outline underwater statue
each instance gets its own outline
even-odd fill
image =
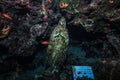
[[[66,28],[66,22],[65,18],[62,17],[59,22],[58,24],[53,31],[51,35],[50,40],[47,51],[48,53],[47,59],[47,63],[51,72],[54,73],[55,72],[59,72],[59,70],[61,67],[65,59],[66,55],[67,48],[69,41],[68,32]]]

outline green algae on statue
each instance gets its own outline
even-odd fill
[[[65,18],[62,17],[59,22],[58,24],[53,31],[51,35],[50,40],[47,51],[48,53],[47,59],[47,63],[49,66],[50,71],[53,73],[59,71],[60,67],[63,63],[66,57],[66,55],[67,48],[69,41],[68,32],[66,28],[66,23]]]

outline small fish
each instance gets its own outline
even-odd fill
[[[12,17],[9,15],[5,13],[3,13],[2,16],[8,19],[12,20]]]
[[[109,0],[109,3],[113,4],[115,0]]]
[[[65,3],[62,2],[60,5],[61,10],[62,9],[65,8],[69,6],[69,4]]]
[[[0,35],[0,39],[4,38],[9,34],[10,30],[10,26],[9,25],[5,27],[4,27],[1,32]]]
[[[31,18],[29,17],[31,17],[29,13],[26,13],[27,17]]]
[[[47,10],[45,5],[44,2],[44,0],[42,4],[42,9],[46,15]]]
[[[53,0],[48,0],[49,3],[53,2],[51,1]]]
[[[106,60],[102,60],[102,63],[105,64],[108,62]]]
[[[18,21],[21,21],[21,18],[18,18]]]
[[[39,42],[43,45],[48,45],[50,43],[47,41],[46,41]]]
[[[116,10],[118,11],[119,12],[120,12],[120,8]]]

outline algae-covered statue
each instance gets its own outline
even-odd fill
[[[60,67],[63,63],[66,56],[66,53],[69,40],[68,33],[66,27],[66,22],[65,18],[62,17],[59,22],[58,24],[53,31],[50,38],[50,42],[48,46],[47,53],[48,51],[47,62],[47,63],[51,72],[53,73],[59,71]]]

